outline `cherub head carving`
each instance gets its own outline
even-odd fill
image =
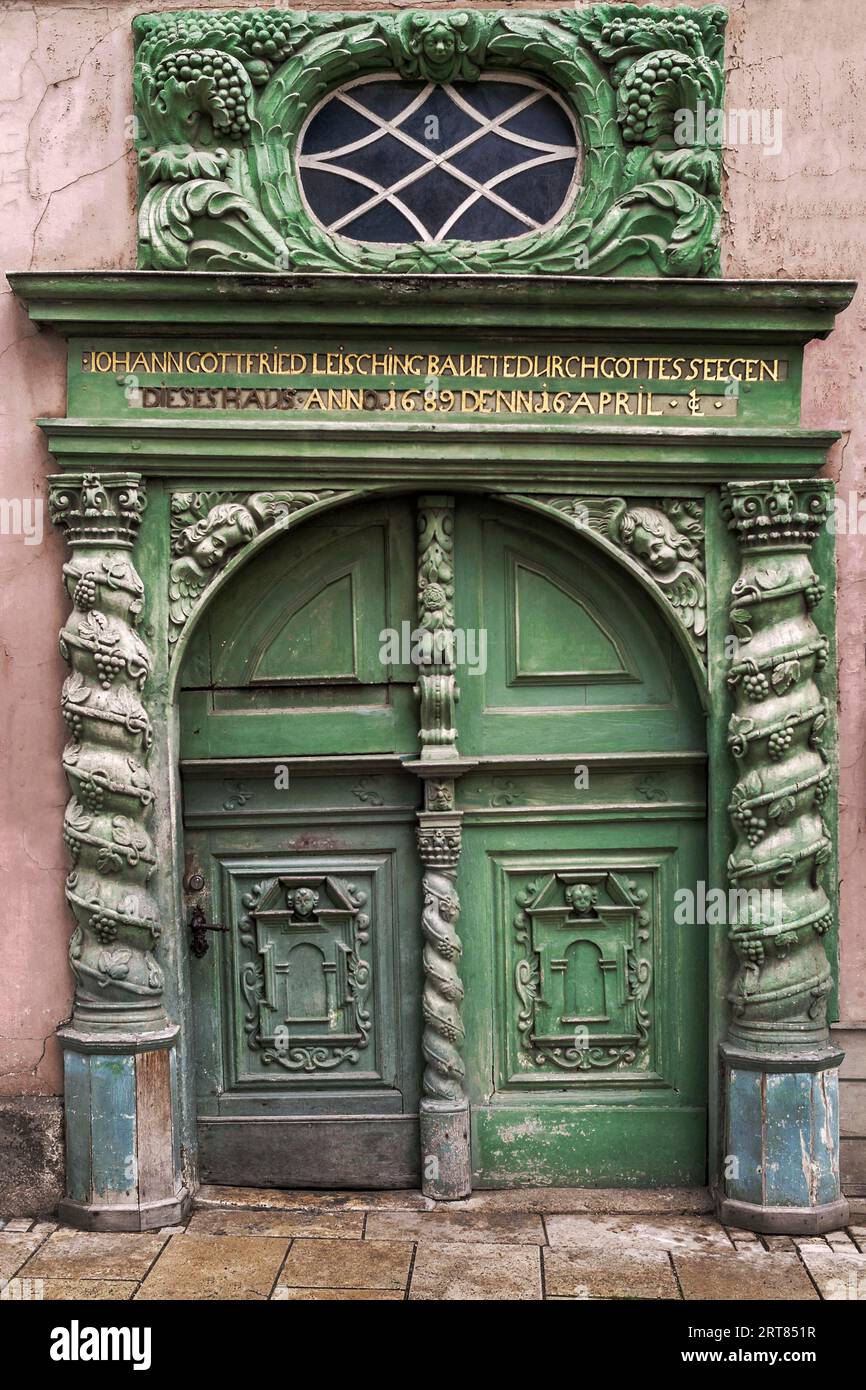
[[[212,508],[204,518],[188,526],[180,533],[176,545],[178,554],[191,557],[203,570],[217,566],[228,552],[257,535],[257,525],[248,509],[240,503],[222,503]]]
[[[645,507],[631,505],[622,517],[619,528],[621,540],[653,571],[664,574],[673,571],[682,560],[693,561],[698,558],[698,550],[692,541],[681,533],[662,512]]]

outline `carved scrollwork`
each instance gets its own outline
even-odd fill
[[[551,496],[539,500],[570,517],[578,529],[589,528],[629,554],[649,576],[672,607],[706,666],[707,591],[705,571],[703,513],[701,504],[693,499],[665,498],[657,501],[629,500],[622,497],[590,496],[576,498]]]
[[[247,1004],[244,1027],[249,1047],[266,1066],[275,1064],[287,1072],[309,1074],[334,1071],[346,1064],[357,1065],[369,1042],[373,1019],[367,1003],[372,985],[372,969],[364,951],[370,940],[371,923],[365,890],[330,875],[280,876],[256,884],[241,896],[244,912],[239,921],[239,943],[252,956],[240,964],[240,984]],[[310,946],[321,960],[322,1015],[318,1017],[310,999],[296,1000],[291,990],[293,950]],[[294,1016],[291,1005],[299,1002],[305,1013]],[[278,988],[278,977],[285,979],[285,988]]]
[[[454,657],[454,575],[453,571],[454,511],[452,498],[419,498],[418,519],[417,609],[422,661],[415,691],[420,703],[420,738],[423,756],[440,756],[445,749],[454,750],[456,743],[456,709],[459,693],[456,683]]]
[[[169,641],[173,647],[180,638],[186,623],[201,595],[233,553],[287,516],[293,516],[336,494],[331,488],[314,492],[289,490],[262,491],[251,495],[207,492],[178,492],[173,494],[171,504],[172,558],[169,581]]]
[[[832,769],[821,739],[829,711],[816,679],[826,662],[829,643],[810,616],[824,593],[808,554],[828,511],[828,484],[731,484],[723,491],[723,511],[741,547],[741,572],[732,589],[731,624],[736,641],[726,680],[735,703],[727,740],[740,772],[728,806],[738,840],[728,861],[728,877],[743,901],[730,935],[739,963],[729,998],[734,1010],[731,1036],[771,1046],[812,1045],[826,1039],[826,1001],[832,980],[823,940],[833,921],[833,908],[824,885],[825,868],[832,854],[832,838],[821,811],[831,788]]]
[[[49,504],[52,521],[65,531],[73,556],[64,566],[64,585],[73,605],[60,636],[61,652],[72,668],[61,693],[61,708],[70,736],[62,761],[72,795],[64,815],[64,838],[72,861],[65,892],[76,921],[68,955],[76,981],[74,1021],[85,1028],[146,1031],[164,1023],[162,971],[152,952],[161,934],[157,906],[147,887],[157,863],[149,829],[154,797],[146,762],[153,738],[151,721],[141,697],[150,672],[150,654],[135,629],[143,608],[145,589],[129,558],[146,501],[140,477],[130,474],[84,474],[50,478]]]
[[[513,983],[518,1002],[516,1022],[520,1048],[529,1065],[568,1072],[631,1067],[647,1054],[651,1023],[647,1002],[652,983],[652,962],[640,952],[650,937],[649,889],[630,878],[605,870],[543,873],[520,888],[515,897],[516,913],[512,921],[518,957],[513,966]]]
[[[720,154],[697,113],[722,107],[724,11],[720,7],[674,10],[625,4],[534,13],[453,10],[358,14],[317,14],[275,10],[193,11],[140,16],[134,23],[136,54],[134,81],[141,188],[139,219],[140,264],[145,268],[398,272],[608,274],[624,266],[640,273],[695,276],[718,270]],[[407,80],[438,83],[474,81],[485,74],[511,70],[533,71],[556,88],[576,118],[585,150],[583,180],[571,207],[551,226],[511,240],[480,242],[450,240],[394,246],[363,244],[324,231],[308,213],[293,158],[304,123],[323,95],[358,75],[395,72]]]

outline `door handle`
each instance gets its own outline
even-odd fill
[[[192,910],[189,925],[191,933],[190,946],[191,952],[196,958],[201,959],[207,954],[209,947],[207,936],[208,931],[228,932],[230,927],[220,924],[208,924],[204,910],[200,905],[195,905]]]

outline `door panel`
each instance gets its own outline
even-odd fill
[[[703,1005],[705,944],[700,930],[673,926],[671,907],[676,888],[700,875],[704,841],[700,822],[598,820],[583,822],[578,812],[552,811],[542,822],[522,823],[518,806],[505,822],[483,824],[467,812],[461,877],[465,920],[485,922],[486,929],[466,935],[464,955],[468,1076],[472,1101],[473,1165],[478,1185],[570,1183],[635,1186],[703,1181],[705,1158],[705,1030]]]
[[[460,670],[459,745],[464,756],[488,753],[622,752],[704,744],[704,720],[693,684],[668,629],[644,594],[578,533],[526,511],[481,503],[458,510],[455,542],[457,625],[477,637],[465,649],[477,651],[486,640],[486,670],[481,661]]]
[[[180,701],[183,754],[191,758],[379,752],[413,752],[417,736],[417,711],[412,689],[415,669],[381,662],[381,631],[399,627],[414,611],[414,505],[400,500],[345,508],[299,527],[259,555],[216,599],[196,633],[184,665],[189,674]]]
[[[417,719],[411,688],[414,671],[380,663],[381,632],[413,614],[414,507],[398,503],[355,508],[292,533],[253,561],[215,602],[186,667],[199,685],[182,694],[187,880],[201,874],[206,888],[190,897],[227,930],[210,934],[208,954],[192,962],[200,1168],[207,1181],[294,1186],[411,1186],[419,1181],[418,1117],[420,1082],[420,876],[414,833],[420,783],[401,764],[400,752],[415,747]]]
[[[634,1186],[704,1181],[706,1141],[705,938],[699,929],[673,926],[674,892],[705,876],[704,718],[689,674],[668,628],[645,595],[580,536],[526,513],[483,503],[457,514],[457,621],[486,637],[486,671],[460,670],[460,752],[479,761],[457,784],[464,829],[459,881],[462,902],[467,1076],[471,1108],[473,1181],[479,1186],[575,1183]]]

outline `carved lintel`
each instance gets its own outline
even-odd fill
[[[822,483],[733,483],[722,491],[723,512],[741,547],[741,569],[732,590],[730,619],[736,645],[726,678],[735,706],[729,725],[729,745],[739,770],[729,809],[737,840],[728,862],[728,878],[740,902],[731,935],[739,964],[729,997],[732,1006],[731,1039],[760,1048],[813,1049],[827,1043],[826,1005],[832,982],[823,938],[833,923],[834,911],[822,880],[832,853],[832,835],[821,813],[836,772],[822,743],[828,708],[817,679],[827,660],[829,643],[812,618],[825,590],[812,568],[810,549],[827,515],[830,485]]]
[[[73,605],[60,636],[61,653],[73,668],[62,689],[61,708],[71,736],[62,757],[72,796],[65,811],[64,836],[72,861],[65,892],[76,921],[68,956],[77,983],[72,1027],[132,1034],[151,1032],[166,1025],[162,1002],[163,976],[154,954],[161,932],[156,904],[147,886],[157,864],[150,832],[154,795],[146,764],[152,740],[151,722],[142,697],[150,671],[150,654],[135,629],[143,607],[145,589],[129,557],[146,500],[139,474],[58,475],[49,479],[51,519],[66,532],[72,558],[64,566],[65,586]]]
[[[175,646],[200,596],[235,552],[251,542],[264,530],[337,494],[332,488],[315,491],[276,489],[251,494],[210,492],[175,492],[171,500],[172,557],[169,581],[169,643]]]

